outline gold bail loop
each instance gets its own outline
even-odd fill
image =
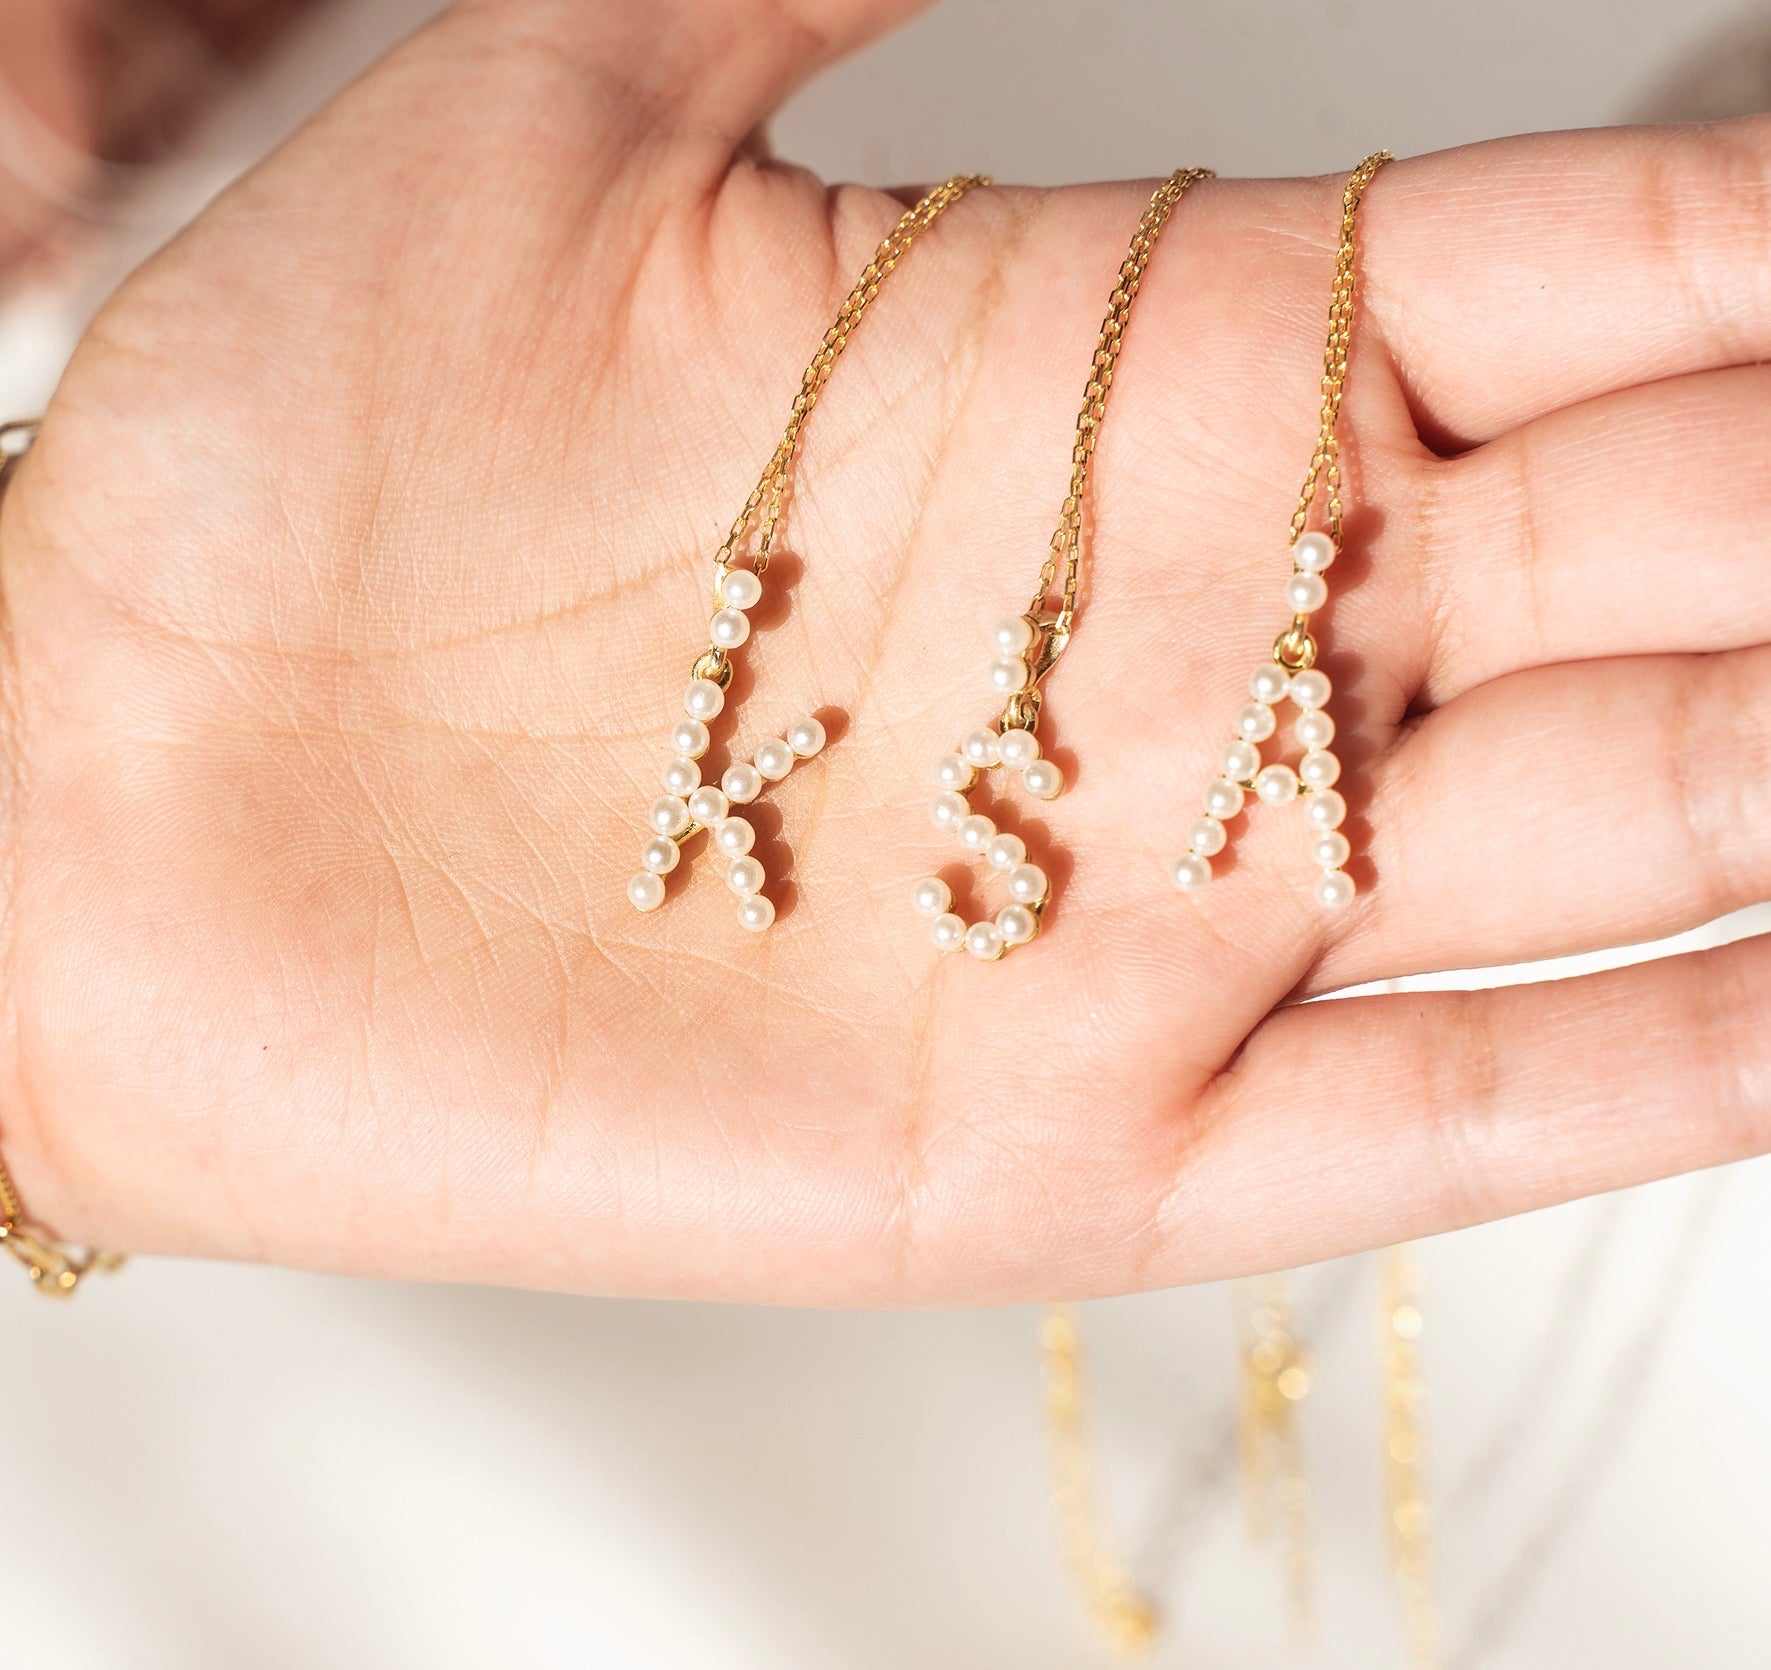
[[[1071,638],[1070,624],[1062,613],[1029,613],[1023,617],[1032,629],[1034,637],[1025,657],[1029,668],[1029,684],[1009,699],[998,722],[998,731],[1005,732],[1014,729],[1036,730],[1042,706],[1042,697],[1038,684],[1061,657]]]
[[[1291,672],[1303,671],[1313,666],[1317,658],[1317,646],[1305,623],[1305,617],[1298,617],[1289,628],[1276,639],[1272,652],[1274,661]]]

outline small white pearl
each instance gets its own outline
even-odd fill
[[[1026,662],[1018,656],[1003,656],[991,662],[988,672],[990,686],[1000,694],[1006,695],[1015,693],[1025,688],[1029,678],[1029,670]]]
[[[1353,901],[1356,890],[1353,881],[1343,870],[1328,870],[1320,876],[1315,885],[1315,895],[1320,905],[1327,910],[1342,910]]]
[[[1014,946],[1026,943],[1034,938],[1038,930],[1038,919],[1034,912],[1022,905],[1008,905],[997,913],[996,925],[1005,945]]]
[[[827,735],[824,725],[814,717],[808,716],[795,722],[786,732],[786,740],[793,753],[800,758],[810,758],[818,754],[825,746]]]
[[[1325,749],[1332,743],[1336,729],[1334,719],[1322,709],[1306,709],[1299,713],[1294,728],[1294,734],[1298,744],[1307,750]]]
[[[937,917],[931,925],[931,939],[936,948],[943,952],[957,951],[964,942],[967,926],[962,918],[952,912]]]
[[[766,897],[759,894],[741,898],[737,908],[737,914],[740,925],[749,931],[759,933],[765,930],[773,923],[776,914],[774,904]]]
[[[641,851],[642,864],[647,871],[660,875],[668,874],[676,868],[680,860],[680,850],[676,842],[661,836],[656,836],[645,842]]]
[[[689,827],[690,817],[685,802],[678,797],[667,796],[655,801],[650,810],[648,820],[651,827],[660,835],[669,837],[680,834]]]
[[[755,842],[755,829],[747,819],[740,817],[726,817],[714,826],[712,833],[713,844],[722,855],[730,859],[741,858],[750,852]]]
[[[1022,657],[1033,642],[1034,631],[1030,623],[1023,617],[1003,617],[995,623],[990,634],[993,648],[999,655],[1007,657]]]
[[[729,650],[737,647],[744,643],[750,634],[750,622],[741,610],[729,607],[718,610],[711,618],[709,628],[710,641],[718,647]]]
[[[1036,799],[1045,800],[1055,799],[1063,792],[1064,780],[1061,770],[1049,759],[1040,759],[1029,765],[1022,771],[1022,783],[1027,793]]]
[[[952,889],[940,878],[930,877],[916,883],[912,896],[914,907],[918,913],[931,919],[940,916],[948,911],[952,901]]]
[[[1047,875],[1039,866],[1024,862],[1009,873],[1008,880],[1009,891],[1015,902],[1027,905],[1037,904],[1046,897],[1049,887]]]
[[[996,836],[996,827],[991,819],[981,814],[971,814],[958,823],[957,832],[961,844],[970,852],[982,853]]]
[[[1292,547],[1291,555],[1297,568],[1306,572],[1319,573],[1327,570],[1335,560],[1336,548],[1327,533],[1313,531],[1301,535]]]
[[[731,803],[743,805],[754,801],[760,793],[763,785],[762,777],[755,767],[747,763],[740,762],[729,766],[722,776],[720,787]]]
[[[930,804],[930,819],[938,828],[953,829],[968,815],[969,807],[963,797],[953,792],[947,792],[936,796]]]
[[[1246,784],[1252,780],[1260,768],[1261,760],[1259,750],[1250,742],[1239,740],[1228,745],[1222,755],[1222,768],[1224,777],[1239,784]]]
[[[1214,817],[1205,817],[1194,822],[1189,831],[1189,845],[1193,851],[1205,857],[1213,856],[1222,850],[1226,843],[1227,837],[1224,825]]]
[[[753,608],[762,596],[762,584],[759,577],[751,570],[731,570],[721,579],[720,594],[725,604],[735,609],[746,610]]]
[[[1305,754],[1299,762],[1298,775],[1302,784],[1313,791],[1325,790],[1331,787],[1340,776],[1341,766],[1337,756],[1329,750],[1314,750]]]
[[[771,781],[779,781],[788,775],[794,765],[794,752],[785,741],[771,739],[759,745],[753,758],[754,767],[762,777]]]
[[[936,775],[938,783],[946,790],[963,791],[971,787],[976,777],[976,772],[972,765],[959,754],[952,754],[943,757],[937,764]]]
[[[1299,786],[1297,776],[1290,766],[1280,764],[1266,766],[1255,780],[1255,792],[1264,803],[1271,805],[1282,805],[1297,797]]]
[[[704,722],[718,715],[723,708],[725,697],[721,685],[710,679],[696,679],[687,688],[684,698],[684,710],[690,717]]]
[[[994,922],[979,922],[971,926],[966,932],[965,943],[967,951],[977,959],[988,961],[1001,957],[1005,948],[1003,935]]]
[[[999,741],[999,753],[1002,764],[1013,769],[1022,769],[1040,758],[1040,746],[1036,737],[1032,732],[1021,728],[1012,728],[1001,734]]]
[[[1254,701],[1242,707],[1237,713],[1234,724],[1239,737],[1249,743],[1258,743],[1272,736],[1276,728],[1277,721],[1271,707]]]
[[[727,872],[727,884],[732,891],[742,897],[751,897],[759,892],[765,880],[765,876],[762,865],[754,857],[744,856],[733,861]]]
[[[707,727],[699,719],[685,718],[676,724],[671,733],[670,744],[676,754],[698,761],[707,751],[710,745],[710,737]]]
[[[1320,830],[1333,830],[1338,828],[1347,814],[1347,806],[1344,797],[1337,791],[1332,789],[1310,795],[1306,803],[1305,814],[1310,825]]]
[[[1287,605],[1297,614],[1311,614],[1321,609],[1327,603],[1328,591],[1326,583],[1318,573],[1299,572],[1292,575],[1286,582],[1285,597]]]
[[[696,789],[689,797],[687,803],[691,820],[704,828],[712,828],[728,815],[729,807],[728,797],[719,789],[709,784]]]
[[[1205,809],[1214,818],[1221,822],[1237,815],[1242,809],[1244,802],[1244,791],[1238,782],[1227,779],[1218,779],[1210,784],[1205,793]]]
[[[1288,688],[1290,676],[1287,670],[1276,663],[1270,663],[1260,667],[1251,675],[1248,686],[1250,694],[1256,702],[1271,705],[1283,699]]]
[[[629,902],[637,911],[648,912],[656,909],[664,902],[665,888],[660,876],[648,870],[635,874],[628,882],[626,892]]]
[[[1211,867],[1207,859],[1195,853],[1189,853],[1174,860],[1170,871],[1174,886],[1183,891],[1195,891],[1204,887],[1212,878]]]
[[[997,733],[990,730],[981,729],[971,732],[962,740],[959,751],[968,762],[978,769],[991,768],[1001,763],[1000,739]]]
[[[1318,669],[1313,668],[1297,672],[1291,679],[1289,694],[1294,703],[1301,709],[1315,709],[1325,707],[1332,692],[1332,686],[1326,675]]]
[[[679,797],[686,797],[701,784],[700,767],[695,760],[685,756],[673,759],[667,764],[662,777],[662,785],[669,794]]]
[[[1312,837],[1310,848],[1313,861],[1324,869],[1339,869],[1349,860],[1351,853],[1350,843],[1345,835],[1337,831],[1320,831]]]
[[[985,856],[991,868],[1005,872],[1011,871],[1026,860],[1026,846],[1024,840],[1014,834],[1002,833],[996,835],[985,848]]]

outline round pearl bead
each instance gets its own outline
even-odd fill
[[[704,828],[711,828],[727,816],[729,809],[728,797],[719,789],[710,785],[704,785],[693,792],[688,799],[688,808],[691,819]]]
[[[751,897],[759,892],[765,880],[763,867],[754,857],[744,856],[733,861],[727,872],[727,883],[732,891],[742,897]]]
[[[1327,910],[1342,910],[1353,901],[1356,889],[1352,879],[1341,870],[1328,870],[1320,876],[1315,885],[1315,895],[1320,905]]]
[[[1306,818],[1313,827],[1320,830],[1336,830],[1344,820],[1347,813],[1347,807],[1344,797],[1336,790],[1331,789],[1313,794],[1308,799],[1306,806]]]
[[[1026,662],[1020,656],[1002,656],[991,662],[988,672],[989,684],[998,693],[1004,695],[1012,694],[1025,688],[1029,677],[1029,670]]]
[[[1211,880],[1212,874],[1209,860],[1195,853],[1189,853],[1176,859],[1171,866],[1171,878],[1178,889],[1184,891],[1194,891],[1204,887]]]
[[[943,952],[955,951],[965,942],[966,924],[962,918],[952,912],[936,917],[931,926],[931,939],[936,948]]]
[[[729,607],[718,610],[711,618],[709,629],[710,642],[719,647],[730,650],[743,644],[750,634],[750,624],[745,614],[739,609]]]
[[[665,888],[660,876],[648,870],[636,874],[627,882],[626,894],[631,905],[638,911],[647,912],[657,909],[664,902]]]
[[[1000,656],[1022,657],[1033,641],[1034,632],[1030,623],[1022,616],[1000,618],[992,627],[990,636],[993,648]]]
[[[697,719],[685,718],[676,724],[671,733],[670,744],[676,754],[698,761],[707,751],[710,745],[710,735],[706,725]]]
[[[759,602],[762,595],[762,584],[759,577],[750,570],[731,570],[721,580],[720,594],[724,603],[734,609],[749,610]]]
[[[952,900],[952,889],[940,878],[930,877],[918,882],[913,891],[913,904],[918,913],[931,919],[942,915],[949,910]]]
[[[971,787],[976,777],[975,769],[960,754],[952,754],[943,757],[937,764],[936,771],[937,782],[946,790],[963,791]]]
[[[687,807],[683,800],[674,796],[667,796],[655,801],[650,810],[648,820],[652,828],[660,835],[668,837],[679,835],[689,826],[690,818]]]
[[[754,801],[760,793],[763,785],[762,777],[755,767],[747,763],[740,762],[729,766],[722,776],[720,786],[730,802],[741,805]]]
[[[1054,799],[1060,795],[1065,784],[1061,770],[1050,760],[1040,759],[1025,767],[1022,773],[1022,783],[1027,793],[1036,799],[1045,800]]]
[[[1036,736],[1028,730],[1016,728],[1001,733],[999,741],[999,753],[1002,764],[1013,769],[1021,770],[1040,758],[1040,747]]]
[[[947,792],[936,796],[929,807],[931,820],[938,828],[953,829],[967,816],[969,809],[967,802],[957,793]]]
[[[975,958],[986,961],[995,960],[1001,956],[1005,948],[1003,936],[994,922],[979,922],[968,928],[965,937],[966,950]]]
[[[712,838],[715,848],[724,856],[730,859],[741,858],[750,852],[755,842],[755,829],[746,818],[739,817],[726,817],[713,827]]]
[[[1274,734],[1277,722],[1271,707],[1255,701],[1244,706],[1238,712],[1235,719],[1235,728],[1240,738],[1251,744],[1266,740]]]
[[[1303,785],[1314,791],[1326,790],[1334,784],[1341,772],[1341,766],[1337,756],[1329,750],[1314,750],[1305,754],[1299,762],[1298,775]]]
[[[1311,668],[1294,674],[1291,680],[1289,693],[1294,703],[1301,709],[1317,709],[1326,706],[1332,692],[1332,686],[1326,675],[1318,669]]]
[[[1034,938],[1038,929],[1038,918],[1030,909],[1020,905],[1008,905],[997,913],[996,926],[1005,944],[1010,947],[1026,943]]]
[[[786,733],[786,740],[793,753],[800,758],[810,758],[818,754],[826,744],[827,734],[824,725],[814,717],[807,716],[795,722]]]
[[[1227,835],[1223,824],[1214,817],[1205,817],[1194,822],[1189,831],[1189,844],[1193,851],[1205,857],[1213,856],[1222,850],[1226,843]]]
[[[996,836],[996,827],[991,819],[981,814],[971,814],[958,823],[957,832],[961,844],[970,852],[982,853]]]
[[[1044,899],[1049,889],[1047,874],[1038,866],[1030,863],[1023,863],[1010,872],[1008,879],[1009,892],[1015,902],[1027,905],[1034,905]]]
[[[684,709],[689,717],[705,722],[717,716],[723,708],[725,698],[722,686],[710,679],[696,679],[687,688],[684,698]]]
[[[1276,663],[1269,663],[1256,669],[1249,679],[1249,692],[1256,702],[1271,705],[1284,698],[1289,684],[1290,676],[1287,670]]]
[[[1016,835],[1001,832],[992,839],[984,850],[987,861],[992,868],[1007,873],[1025,862],[1027,849],[1024,841]]]
[[[1297,797],[1299,786],[1297,776],[1288,765],[1274,764],[1264,768],[1255,780],[1255,791],[1259,798],[1268,805],[1282,805]]]
[[[983,769],[993,767],[1001,763],[1000,738],[995,731],[980,729],[967,734],[960,744],[960,753],[974,768]]]
[[[762,777],[771,781],[779,781],[788,775],[794,765],[794,752],[785,741],[771,739],[759,745],[753,758],[754,767]]]
[[[774,904],[766,897],[759,894],[742,898],[738,903],[737,914],[740,925],[748,931],[760,933],[765,930],[773,923],[776,914]]]
[[[662,785],[671,796],[686,797],[701,784],[701,772],[697,762],[687,757],[678,757],[668,762],[662,777]]]
[[[1311,855],[1314,862],[1324,869],[1340,869],[1349,860],[1351,853],[1350,843],[1345,835],[1337,831],[1322,831],[1313,836],[1310,847]]]
[[[660,875],[668,874],[676,868],[680,860],[680,850],[676,842],[658,835],[645,842],[641,850],[642,864],[647,871]]]
[[[1219,779],[1209,784],[1205,794],[1205,809],[1215,819],[1222,821],[1236,816],[1242,809],[1245,797],[1244,792],[1239,783],[1226,779]]]
[[[1252,780],[1260,768],[1261,760],[1259,751],[1252,743],[1240,740],[1227,745],[1222,756],[1222,767],[1224,777],[1236,783],[1245,784]]]
[[[1308,709],[1299,713],[1294,728],[1294,735],[1299,745],[1307,750],[1315,750],[1327,748],[1333,740],[1336,728],[1333,718],[1327,713],[1319,709]]]
[[[1328,592],[1326,583],[1319,574],[1300,572],[1292,575],[1286,582],[1285,593],[1286,604],[1297,614],[1310,614],[1319,610],[1327,603]]]
[[[1336,559],[1336,548],[1328,535],[1322,532],[1313,531],[1301,535],[1293,545],[1291,554],[1297,568],[1310,573],[1320,573],[1326,571]]]

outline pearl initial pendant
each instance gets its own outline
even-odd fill
[[[1068,640],[1051,620],[1008,616],[991,630],[995,657],[988,668],[991,687],[1008,704],[994,729],[984,728],[967,733],[955,751],[938,760],[934,776],[940,791],[929,805],[933,824],[954,834],[963,848],[1005,877],[1010,901],[991,918],[969,924],[952,909],[952,889],[937,876],[917,882],[911,898],[918,913],[931,920],[931,942],[942,952],[964,949],[979,960],[992,961],[1035,937],[1051,891],[1046,871],[1027,860],[1026,843],[1015,834],[1000,832],[989,817],[971,811],[966,796],[988,771],[1002,766],[1019,772],[1023,789],[1035,799],[1049,801],[1061,794],[1065,784],[1059,767],[1042,756],[1035,732],[1040,708],[1037,680],[1050,668]]]
[[[1336,728],[1326,708],[1332,690],[1327,676],[1313,666],[1316,646],[1306,629],[1307,617],[1327,603],[1327,586],[1323,576],[1337,555],[1333,541],[1323,532],[1300,535],[1292,548],[1295,570],[1286,585],[1286,600],[1294,615],[1294,624],[1275,644],[1274,660],[1257,668],[1249,680],[1250,702],[1235,715],[1236,736],[1220,757],[1221,774],[1205,789],[1203,814],[1188,830],[1189,851],[1172,863],[1171,877],[1179,890],[1200,891],[1212,880],[1211,858],[1224,849],[1228,838],[1225,823],[1241,811],[1248,795],[1276,807],[1303,799],[1311,858],[1320,871],[1314,889],[1317,902],[1328,911],[1342,909],[1352,901],[1356,887],[1343,868],[1352,850],[1340,827],[1347,813],[1345,798],[1334,788],[1342,767],[1330,747]],[[1275,735],[1278,723],[1273,707],[1288,698],[1297,711],[1293,734],[1303,752],[1297,767],[1263,762],[1259,746]]]
[[[826,730],[816,718],[804,717],[789,727],[784,737],[760,743],[750,761],[730,764],[716,786],[703,783],[700,761],[712,744],[707,722],[721,714],[732,673],[731,653],[749,637],[748,612],[763,593],[758,575],[747,569],[731,569],[722,574],[710,627],[710,648],[697,660],[683,700],[684,716],[670,732],[671,757],[662,775],[663,796],[653,803],[648,818],[652,833],[641,848],[642,869],[627,882],[627,898],[636,910],[650,913],[665,902],[664,877],[679,866],[682,844],[703,829],[710,833],[711,845],[725,865],[727,885],[736,896],[739,924],[760,933],[774,921],[775,907],[760,891],[767,877],[752,851],[756,832],[749,820],[731,810],[755,801],[769,782],[783,780],[798,762],[816,755],[825,746]]]

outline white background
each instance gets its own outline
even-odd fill
[[[62,1309],[0,1282],[0,1638],[6,1670],[373,1670],[593,1666],[600,1670],[1042,1670],[1097,1661],[1061,1590],[1045,1509],[1030,1314],[838,1315],[613,1303],[332,1281],[281,1272],[141,1264]],[[1451,1664],[1459,1670],[1739,1670],[1771,1664],[1768,1278],[1771,1268],[1771,1168],[1762,1163],[1454,1236],[1428,1246],[1431,1415]],[[1466,0],[1457,6],[1409,0],[954,0],[802,93],[775,127],[778,148],[835,175],[924,180],[966,167],[1042,181],[1163,173],[1184,160],[1244,173],[1340,169],[1381,142],[1402,151],[1678,107],[1667,91],[1708,54],[1725,97],[1753,97],[1760,66],[1735,8],[1706,0]],[[1379,1555],[1372,1274],[1357,1261],[1299,1278],[1319,1363],[1308,1415],[1323,1601],[1313,1649],[1286,1644],[1275,1564],[1244,1545],[1229,1469],[1227,1295],[1209,1288],[1120,1301],[1090,1310],[1105,1458],[1123,1539],[1174,1621],[1157,1663],[1228,1670],[1296,1663],[1375,1670],[1404,1662]],[[424,12],[421,0],[359,0],[311,28],[136,211],[93,278],[0,311],[0,409],[23,410],[44,396],[83,318],[122,268]]]

